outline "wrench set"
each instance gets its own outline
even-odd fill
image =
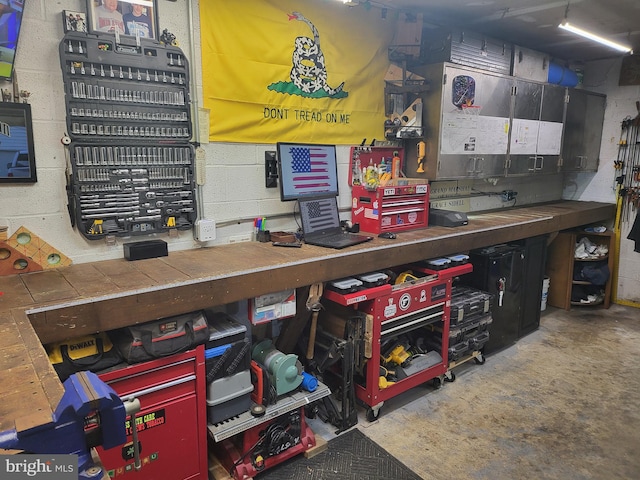
[[[72,222],[87,239],[98,239],[107,235],[125,236],[155,233],[176,229],[185,230],[191,229],[196,218],[194,167],[195,150],[190,141],[192,134],[189,95],[189,73],[187,60],[180,48],[148,39],[124,39],[132,45],[119,44],[113,35],[68,32],[60,44],[59,49],[65,89],[65,99],[71,168],[68,190]]]

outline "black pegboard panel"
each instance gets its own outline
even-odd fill
[[[88,239],[99,239],[107,235],[123,236],[142,235],[177,229],[191,229],[197,215],[195,194],[194,165],[195,151],[191,143],[192,127],[190,105],[188,61],[179,47],[162,44],[153,40],[124,37],[123,43],[118,43],[114,35],[68,32],[60,43],[59,50],[64,82],[67,130],[71,141],[69,148],[72,173],[68,187],[71,216],[79,231]]]

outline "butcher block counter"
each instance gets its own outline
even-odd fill
[[[248,242],[171,252],[165,257],[135,261],[120,259],[73,265],[66,268],[0,277],[0,432],[13,427],[21,430],[48,422],[63,393],[62,386],[49,362],[42,344],[148,321],[210,307],[222,305],[260,295],[309,285],[422,260],[568,229],[597,222],[608,222],[614,217],[616,205],[592,202],[561,201],[552,203],[469,215],[469,225],[454,228],[434,227],[400,233],[392,240],[374,237],[373,241],[341,250],[304,245],[300,248],[277,248],[268,243]]]

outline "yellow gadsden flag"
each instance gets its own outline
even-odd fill
[[[393,36],[394,18],[384,18],[379,8],[348,7],[334,0],[207,0],[199,2],[201,23],[204,106],[211,110],[209,140],[225,142],[272,143],[280,141],[300,141],[317,143],[348,144],[360,143],[363,139],[384,138],[384,77],[389,64],[387,50]]]

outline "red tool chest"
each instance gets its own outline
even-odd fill
[[[356,397],[370,408],[366,416],[371,420],[377,417],[383,402],[411,388],[446,374],[448,367],[448,338],[452,278],[472,271],[472,264],[466,264],[439,271],[434,271],[412,265],[403,268],[423,277],[395,285],[388,284],[346,294],[341,294],[331,290],[325,290],[324,298],[342,305],[351,306],[371,316],[371,331],[367,333],[371,338],[371,355],[364,369],[364,382],[356,384]],[[385,387],[380,386],[381,344],[387,340],[430,325],[437,325],[442,332],[447,332],[442,338],[441,350],[436,355],[439,359],[423,369],[416,372]]]
[[[429,186],[426,180],[402,177],[404,149],[400,147],[364,146],[351,148],[351,154],[348,184],[352,187],[352,223],[360,223],[360,229],[365,232],[376,233],[407,230],[426,227],[428,223],[429,197]],[[366,189],[364,182],[364,172],[369,166],[374,166],[378,171],[383,170],[392,174],[391,179],[381,181],[379,186],[374,189]],[[361,177],[362,184],[355,181],[354,175]],[[394,167],[396,159],[398,164]]]
[[[140,399],[141,409],[136,415],[136,421],[142,466],[140,470],[135,470],[134,465],[131,422],[127,421],[128,442],[122,446],[107,450],[97,449],[105,469],[110,477],[131,480],[165,479],[178,480],[197,479],[206,480],[208,476],[206,400],[204,361],[204,348],[201,344],[194,350],[112,371],[99,375],[102,380],[110,386],[124,399],[134,397]]]
[[[378,187],[374,190],[370,190],[360,185],[353,185],[352,190],[352,223],[360,223],[360,230],[371,233],[394,232],[427,227],[428,223],[429,197],[429,185],[424,180],[410,179],[392,180],[393,184]]]

